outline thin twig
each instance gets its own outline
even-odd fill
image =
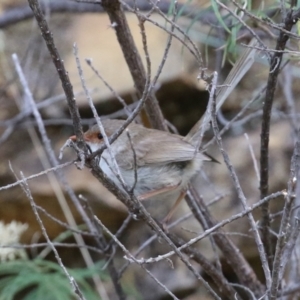
[[[26,181],[32,180],[33,179],[38,178],[43,175],[46,175],[51,172],[57,171],[58,169],[62,169],[68,166],[73,165],[75,161],[71,161],[66,163],[58,165],[52,168],[48,168],[48,169],[39,173],[26,177],[24,180],[22,179],[10,184],[0,187],[0,191],[9,189],[22,184]]]
[[[156,276],[155,276],[147,269],[146,269],[144,265],[137,262],[135,258],[126,248],[118,239],[115,235],[113,235],[107,227],[102,223],[100,219],[97,218],[97,216],[94,216],[95,219],[101,227],[113,240],[122,250],[125,254],[138,264],[158,285],[162,287],[162,289],[174,299],[180,300],[167,288],[167,287],[158,280]]]
[[[81,65],[78,55],[78,49],[76,44],[74,44],[74,54],[76,61],[78,72],[81,82],[83,88],[90,107],[93,113],[93,114],[102,136],[106,147],[111,159],[112,163],[111,169],[125,190],[128,190],[127,184],[125,182],[122,175],[113,152],[112,148],[107,135],[104,129],[103,125],[96,109],[93,103],[93,101],[90,94],[85,82]]]
[[[214,226],[204,231],[203,233],[196,237],[191,240],[177,249],[182,250],[194,244],[208,236],[212,233],[223,227],[228,224],[238,219],[243,217],[262,205],[262,204],[278,197],[282,196],[286,194],[286,192],[280,191],[281,192],[274,193],[266,197],[255,204],[249,207],[240,213],[234,215],[229,218],[218,223]],[[170,258],[171,256],[175,254],[174,250],[169,252],[156,258],[152,258],[145,260],[144,259],[140,260],[140,262],[145,263],[149,263],[158,262],[164,259]]]
[[[277,81],[280,69],[283,53],[275,52],[271,57],[268,81],[267,85],[266,94],[263,107],[263,111],[261,133],[260,168],[260,184],[261,198],[264,198],[268,194],[269,184],[269,144],[270,128],[271,114]],[[271,271],[272,271],[273,259],[273,249],[269,232],[270,220],[268,202],[262,208],[262,218],[261,222],[262,232],[262,238]],[[292,8],[288,13],[285,20],[283,28],[286,31],[291,31],[292,27],[298,20],[300,13],[300,8],[294,12]],[[284,50],[289,37],[288,35],[280,31],[276,46],[276,50]]]
[[[41,8],[37,0],[28,0],[29,5],[32,10],[40,29],[43,38],[44,38],[47,47],[52,59],[53,63],[56,68],[64,90],[68,104],[68,106],[73,123],[74,129],[76,136],[78,136],[80,141],[84,140],[83,139],[83,135],[79,112],[77,107],[72,85],[69,78],[68,73],[65,68],[63,61],[60,57],[59,53],[55,45],[53,37],[46,20],[44,16]]]
[[[21,176],[24,181],[25,182],[21,184],[23,190],[27,197],[30,201],[31,206],[37,220],[48,245],[50,245],[51,248],[55,255],[55,257],[58,263],[69,280],[74,292],[78,297],[80,299],[85,300],[85,298],[82,293],[76,281],[75,280],[69,273],[65,267],[55,247],[51,241],[49,237],[42,221],[35,206],[35,203],[28,185],[26,180],[21,171]]]
[[[121,48],[135,84],[139,98],[142,94],[146,86],[146,76],[142,61],[135,44],[126,19],[124,11],[120,4],[119,0],[104,0],[100,3],[107,13],[110,19],[111,23],[118,25],[113,27],[115,31]],[[154,93],[150,93],[147,100],[145,104],[145,109],[149,118],[149,120],[154,128],[163,130],[167,130],[162,113],[158,104],[158,102],[154,95]]]
[[[237,193],[243,207],[245,210],[248,207],[245,195],[244,194],[240,185],[239,180],[233,167],[230,161],[229,157],[227,153],[224,149],[222,140],[220,136],[216,118],[216,106],[215,99],[214,97],[212,116],[213,116],[212,121],[213,130],[220,150],[223,156],[224,160],[234,184]],[[247,216],[254,235],[260,258],[264,272],[267,288],[269,291],[271,284],[271,275],[265,251],[258,230],[256,223],[251,212]],[[214,95],[213,85],[211,92]]]
[[[258,182],[260,181],[260,177],[258,165],[257,161],[255,157],[254,151],[249,139],[249,137],[247,133],[244,134],[244,135],[247,141],[248,145],[252,160],[255,172]]]
[[[37,122],[39,131],[46,151],[50,161],[53,166],[58,166],[58,161],[51,146],[51,144],[46,132],[41,115],[37,108],[28,85],[16,54],[12,55],[15,66],[17,72],[24,90],[25,96],[28,104],[31,108],[34,116]],[[72,227],[76,227],[76,222],[71,212],[71,210],[64,195],[59,187],[58,181],[54,175],[50,173],[50,181],[55,188],[56,195],[60,205],[68,222]],[[69,187],[65,178],[60,169],[56,169],[55,172],[59,179],[60,183],[64,185],[64,187],[84,220],[92,233],[96,233],[97,231],[93,226],[81,206],[73,190]],[[98,291],[101,296],[107,299],[106,292],[98,275],[94,275],[93,277]],[[94,265],[91,257],[89,253],[86,249],[82,248],[80,250],[86,264],[90,267]],[[81,235],[74,234],[74,237],[78,244],[84,244],[84,241]],[[46,162],[43,164],[47,164],[47,170],[50,166],[49,162],[45,159]],[[32,135],[36,135],[33,130]]]
[[[288,190],[285,196],[285,203],[279,231],[278,238],[276,245],[274,260],[272,278],[272,283],[271,288],[269,294],[271,300],[275,300],[277,297],[279,284],[282,276],[286,261],[283,256],[286,243],[288,238],[292,237],[291,243],[290,247],[293,247],[296,241],[296,237],[295,233],[288,235],[290,225],[290,221],[293,203],[295,196],[295,189],[300,179],[299,177],[300,161],[300,130],[298,130],[298,134],[296,143],[291,161],[290,174],[288,185]],[[299,225],[294,228],[298,228]]]

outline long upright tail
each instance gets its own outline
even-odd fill
[[[222,86],[217,90],[216,107],[217,112],[225,101],[229,95],[252,66],[255,60],[255,55],[257,50],[255,47],[259,43],[253,38],[248,45],[248,46],[236,62],[234,66],[228,75]],[[195,145],[199,142],[199,138],[201,138],[201,133],[205,134],[201,128],[205,128],[210,121],[210,117],[206,115],[206,112],[202,117],[193,127],[190,131],[183,139]]]

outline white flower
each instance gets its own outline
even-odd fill
[[[18,248],[14,248],[14,246],[18,246],[20,238],[23,232],[28,229],[28,224],[24,224],[19,222],[13,221],[7,224],[4,224],[1,220],[0,222],[0,262],[2,261],[13,260],[17,258],[18,257],[22,258],[26,258],[26,253],[24,249]],[[12,246],[11,248],[6,246]]]

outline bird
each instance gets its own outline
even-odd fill
[[[154,199],[166,200],[172,198],[177,200],[166,217],[164,218],[163,223],[167,224],[171,218],[178,205],[185,195],[187,186],[190,181],[199,171],[204,161],[213,161],[214,159],[196,147],[198,141],[195,139],[195,135],[189,135],[185,137],[168,132],[144,127],[142,124],[131,123],[111,145],[111,154],[107,148],[102,153],[99,161],[99,165],[102,170],[120,189],[124,189],[124,187],[116,175],[116,171],[113,162],[112,154],[118,166],[121,175],[128,188],[134,187],[133,193],[139,200]],[[92,152],[96,151],[103,145],[104,141],[103,136],[97,123],[84,133],[84,140]],[[106,119],[101,122],[108,138],[125,124],[125,120],[110,119]],[[71,136],[70,139],[75,142],[77,136]]]

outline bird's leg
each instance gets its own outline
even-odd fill
[[[178,206],[185,196],[186,194],[186,189],[185,189],[183,190],[182,190],[179,196],[176,201],[167,215],[162,221],[162,223],[165,230],[166,228],[166,226],[169,222],[174,213],[178,207]]]
[[[181,183],[182,182],[178,183],[178,184],[165,187],[164,187],[160,189],[154,190],[141,195],[137,196],[138,200],[145,200],[150,198],[167,192],[172,191],[178,188]]]

